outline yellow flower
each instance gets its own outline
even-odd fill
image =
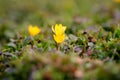
[[[34,36],[40,33],[41,31],[41,29],[37,26],[35,26],[29,25],[28,30],[30,35],[33,36]]]
[[[61,24],[56,24],[54,28],[52,25],[52,30],[54,33],[53,37],[55,41],[59,44],[63,42],[64,41],[66,36],[65,35],[66,26],[64,26]]]
[[[113,0],[117,3],[120,3],[120,0]]]

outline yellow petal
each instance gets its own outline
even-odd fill
[[[55,41],[60,44],[61,43],[65,40],[65,35],[64,34],[62,35],[53,35]]]
[[[55,31],[52,25],[52,30],[55,34]]]
[[[65,32],[66,28],[66,26],[62,27],[63,34]]]
[[[64,34],[65,30],[66,30],[66,26],[62,26],[62,24],[56,24],[55,26],[55,30],[53,31],[56,35],[60,35]]]
[[[59,34],[60,33],[60,29],[58,24],[56,24],[55,27],[55,34]]]

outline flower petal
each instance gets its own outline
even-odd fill
[[[65,35],[64,34],[62,35],[53,35],[54,39],[57,43],[62,43],[65,39]]]
[[[55,34],[55,30],[52,25],[52,30]]]

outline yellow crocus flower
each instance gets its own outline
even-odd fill
[[[62,43],[65,39],[66,36],[65,35],[66,26],[64,26],[61,24],[56,24],[54,28],[52,25],[52,30],[54,33],[53,37],[54,39],[57,43],[58,44]]]
[[[117,3],[120,3],[120,0],[113,0]]]
[[[28,31],[30,35],[30,36],[34,36],[40,33],[41,31],[41,30],[38,26],[34,26],[30,25],[29,24]]]

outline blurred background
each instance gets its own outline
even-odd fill
[[[120,23],[120,0],[0,0],[0,80],[44,80],[92,80],[120,80],[120,26],[118,26]],[[67,35],[67,39],[64,43],[60,45],[60,50],[55,51],[57,46],[53,38],[51,27],[56,24],[62,24],[67,27],[65,34]],[[33,38],[29,36],[28,29],[29,25],[37,26],[41,29],[41,33]]]
[[[109,26],[111,24],[116,24],[120,22],[120,14],[119,7],[120,4],[115,2],[114,0],[0,0],[0,49],[2,45],[9,41],[9,39],[13,37],[17,34],[27,34],[27,28],[29,24],[34,25],[36,25],[43,29],[42,30],[42,31],[45,36],[48,36],[49,31],[50,33],[51,26],[57,23],[61,23],[64,25],[68,26],[68,31],[65,33],[71,33],[76,34],[76,31],[77,30],[83,29],[86,27],[98,25],[105,25]],[[47,31],[48,33],[45,33]],[[73,29],[77,29],[75,30]]]

